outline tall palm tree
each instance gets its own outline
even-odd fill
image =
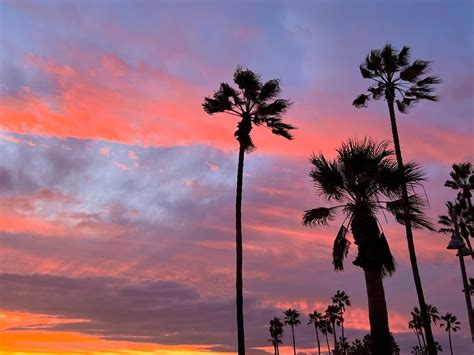
[[[417,165],[413,163],[406,164],[403,170],[398,169],[397,164],[393,157],[393,152],[388,149],[388,142],[376,143],[368,138],[362,141],[350,140],[340,146],[335,160],[328,160],[321,154],[312,157],[313,169],[310,174],[319,194],[330,201],[337,201],[339,205],[331,207],[321,207],[305,211],[303,222],[307,226],[328,224],[335,216],[336,209],[342,209],[345,219],[335,239],[333,249],[333,264],[336,270],[343,270],[343,260],[347,256],[351,242],[347,238],[350,230],[359,253],[353,263],[363,269],[366,281],[373,350],[376,354],[391,354],[387,309],[382,278],[395,272],[395,263],[385,236],[380,230],[376,215],[378,211],[386,210],[394,215],[397,220],[407,217],[399,199],[401,182],[405,182],[411,186],[421,183],[423,177]],[[411,195],[409,201],[409,218],[416,227],[432,228],[429,222],[425,219],[421,207],[423,201],[416,195]],[[384,198],[389,200],[384,202]]]
[[[328,355],[332,354],[331,353],[331,351],[329,343],[328,334],[332,334],[334,332],[333,331],[329,318],[328,319],[327,315],[323,315],[323,317],[320,328],[323,335],[325,335],[328,351]]]
[[[451,336],[451,331],[453,332],[457,332],[460,328],[460,323],[457,319],[457,317],[452,314],[448,312],[443,316],[441,316],[441,319],[446,323],[441,323],[440,326],[445,329],[448,334],[450,349],[451,355],[453,355],[452,341]]]
[[[274,347],[274,354],[277,355],[279,354],[279,345],[282,344],[283,328],[283,324],[279,318],[275,317],[274,316],[274,320],[270,320],[270,325],[269,330],[271,338],[267,341],[272,342],[272,343]]]
[[[285,315],[284,319],[285,325],[290,325],[292,330],[292,337],[293,343],[294,355],[296,355],[296,348],[294,330],[294,326],[298,326],[301,323],[299,319],[300,314],[299,313],[296,309],[293,309],[289,308],[288,310],[284,311],[284,315]]]
[[[320,342],[318,329],[319,331],[323,326],[324,328],[324,318],[323,314],[320,313],[315,310],[314,312],[309,314],[309,318],[308,325],[313,324],[315,329],[316,334],[318,351],[318,355],[321,355]]]
[[[367,93],[359,95],[353,102],[354,107],[366,107],[367,102],[371,99],[377,100],[383,98],[387,101],[397,162],[400,171],[404,168],[395,113],[395,103],[399,112],[404,113],[418,102],[422,100],[437,101],[438,97],[433,94],[434,90],[433,86],[441,82],[436,76],[426,76],[430,69],[430,62],[421,60],[410,61],[410,48],[405,46],[399,52],[389,44],[387,44],[381,49],[372,50],[360,66],[360,71],[363,78],[370,79],[374,82],[373,86],[369,87]],[[399,221],[405,225],[409,254],[423,322],[427,337],[429,354],[436,354],[436,348],[426,309],[426,304],[417,263],[415,247],[413,239],[412,225],[413,221],[404,218]],[[402,204],[407,217],[409,212],[409,198],[406,184],[402,183]]]
[[[338,306],[340,310],[340,315],[341,329],[343,339],[345,337],[344,330],[344,315],[346,308],[346,306],[351,306],[350,300],[348,295],[343,291],[337,290],[336,294],[331,298],[333,303],[334,304]]]
[[[335,351],[336,351],[337,347],[337,341],[336,326],[340,326],[340,310],[338,306],[333,304],[334,305],[328,305],[327,309],[325,311],[326,318],[327,318],[330,324],[333,331],[334,347]]]
[[[237,129],[234,134],[239,144],[239,151],[237,175],[236,202],[236,296],[238,343],[238,355],[245,355],[243,300],[242,255],[242,233],[241,210],[243,177],[244,155],[255,149],[250,133],[254,126],[266,126],[275,134],[290,140],[293,138],[290,132],[295,127],[282,121],[282,117],[291,104],[289,100],[278,98],[281,90],[279,80],[274,79],[263,83],[258,75],[248,69],[238,67],[234,74],[233,80],[238,88],[234,88],[226,83],[221,83],[219,90],[214,93],[212,97],[206,97],[202,105],[205,112],[211,115],[217,113],[226,113],[237,117],[241,120],[237,123]]]

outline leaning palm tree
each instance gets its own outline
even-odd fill
[[[417,165],[413,163],[406,164],[403,170],[398,169],[397,164],[393,157],[393,152],[388,149],[388,142],[377,143],[369,139],[360,141],[351,139],[337,150],[338,154],[335,160],[328,160],[321,154],[312,157],[313,169],[310,174],[319,194],[330,201],[337,201],[338,205],[331,207],[321,207],[305,211],[302,222],[307,226],[327,224],[334,219],[336,210],[342,209],[345,218],[334,241],[333,252],[333,264],[336,270],[344,270],[343,262],[348,253],[351,243],[348,239],[350,229],[359,254],[352,263],[363,269],[366,281],[373,351],[377,354],[391,354],[387,309],[382,278],[395,272],[395,262],[384,234],[380,230],[376,213],[385,209],[394,215],[397,220],[407,217],[399,199],[401,194],[400,188],[402,181],[412,187],[421,183],[423,177]],[[418,227],[432,228],[430,224],[424,217],[421,207],[423,201],[416,195],[411,195],[410,199],[409,218]]]
[[[457,332],[460,328],[460,322],[456,319],[458,318],[449,312],[445,314],[447,315],[441,316],[441,319],[446,323],[441,323],[440,326],[445,329],[448,334],[450,349],[451,355],[453,355],[452,341],[451,338],[451,331],[453,332]]]
[[[294,330],[294,326],[298,326],[301,323],[299,319],[300,314],[299,313],[296,309],[293,309],[289,308],[288,310],[284,311],[285,316],[284,319],[285,325],[290,325],[292,330],[292,337],[293,343],[294,355],[296,355],[296,348]]]
[[[233,79],[238,88],[234,88],[226,83],[221,83],[219,90],[215,92],[213,96],[204,98],[203,108],[208,114],[225,113],[239,117],[240,121],[234,134],[239,144],[239,151],[237,175],[236,206],[236,297],[238,340],[238,351],[239,355],[245,354],[243,304],[242,252],[242,233],[241,210],[243,177],[244,155],[254,150],[255,146],[250,135],[253,126],[264,126],[271,129],[272,133],[291,140],[293,136],[289,133],[295,127],[282,121],[282,117],[290,105],[290,100],[277,98],[280,93],[280,81],[275,79],[263,83],[258,75],[247,69],[238,67],[234,74]]]
[[[282,344],[283,328],[283,324],[279,318],[275,317],[274,316],[274,320],[270,320],[270,325],[269,330],[271,338],[268,341],[272,343],[274,347],[274,354],[277,355],[279,354],[279,345]]]
[[[308,325],[313,324],[315,329],[316,334],[318,351],[318,355],[321,355],[320,343],[319,334],[318,330],[321,330],[322,327],[324,327],[324,318],[323,314],[320,313],[315,310],[314,312],[309,314],[309,318]]]
[[[334,349],[338,348],[337,347],[337,339],[336,326],[340,326],[340,310],[338,306],[333,304],[332,305],[328,305],[327,309],[325,311],[326,318],[327,318],[330,324],[333,331]]]
[[[351,306],[350,300],[348,295],[343,291],[337,290],[336,294],[331,298],[333,303],[334,304],[338,306],[340,310],[340,315],[341,329],[343,339],[345,337],[344,330],[344,315],[346,308],[346,306]]]
[[[369,87],[367,93],[359,95],[352,104],[357,108],[365,107],[370,99],[378,100],[382,98],[386,100],[388,107],[397,162],[400,170],[404,169],[395,113],[395,103],[399,112],[404,113],[418,102],[422,100],[437,101],[438,97],[433,94],[434,90],[433,85],[441,83],[436,76],[426,76],[430,69],[430,62],[421,60],[410,61],[410,48],[405,46],[400,52],[393,48],[390,44],[386,44],[381,50],[372,50],[360,66],[360,71],[363,78],[370,79],[374,82],[373,86]],[[413,221],[406,218],[398,221],[405,225],[408,247],[413,274],[424,326],[426,331],[429,354],[436,354],[436,348],[426,309],[426,304],[417,263],[415,247],[413,239],[412,225]],[[406,184],[402,183],[402,205],[407,217],[409,212],[409,198]]]

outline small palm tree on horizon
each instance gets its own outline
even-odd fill
[[[353,105],[358,108],[365,107],[370,99],[377,100],[384,98],[387,103],[389,112],[392,134],[398,166],[400,170],[404,169],[403,161],[395,113],[395,104],[401,113],[405,113],[417,103],[423,100],[438,101],[438,97],[433,94],[434,90],[433,86],[441,82],[439,78],[427,74],[430,70],[430,62],[422,60],[416,60],[410,63],[410,47],[404,46],[399,52],[388,43],[381,49],[371,50],[364,61],[360,66],[361,77],[374,81],[374,85],[368,88],[367,93],[361,94],[353,101]],[[407,241],[413,275],[423,323],[426,332],[429,354],[435,355],[437,351],[427,312],[425,299],[418,267],[412,229],[412,222],[409,218],[409,196],[406,184],[402,182],[401,188],[402,196],[402,205],[406,216],[398,221],[405,225]]]
[[[333,332],[334,349],[338,348],[337,347],[337,342],[338,344],[337,337],[336,326],[340,325],[340,307],[334,304],[331,304],[326,308],[325,313],[326,316],[330,324],[331,324],[331,328]]]
[[[457,317],[452,314],[448,312],[444,316],[440,316],[442,321],[443,319],[444,323],[440,323],[440,327],[445,328],[445,330],[448,334],[449,343],[451,355],[453,355],[452,341],[451,336],[451,332],[457,332],[460,328],[460,324],[461,324],[457,319]]]
[[[283,324],[280,319],[281,318],[275,317],[270,321],[269,333],[270,331],[270,333],[271,338],[267,341],[271,342],[274,347],[274,354],[277,355],[279,354],[279,345],[282,344],[283,330]]]
[[[320,313],[315,310],[316,311],[314,311],[308,315],[309,317],[308,325],[314,325],[317,341],[318,355],[321,355],[320,341],[319,336],[319,330],[320,330],[325,326],[324,323],[324,315]]]
[[[341,329],[343,339],[345,337],[344,330],[344,314],[346,310],[346,306],[351,306],[350,299],[348,295],[343,291],[337,290],[336,294],[331,298],[333,303],[334,304],[338,306],[340,310],[340,315]]]
[[[278,98],[281,91],[279,80],[275,79],[263,83],[258,75],[246,68],[238,67],[233,76],[233,81],[237,85],[237,89],[226,83],[221,83],[219,90],[214,93],[212,97],[206,97],[202,105],[205,112],[211,115],[218,113],[226,113],[237,117],[241,120],[237,123],[237,129],[234,134],[239,144],[239,150],[237,174],[236,203],[236,302],[238,346],[238,355],[245,355],[244,317],[243,312],[243,284],[242,267],[243,261],[242,242],[242,215],[241,211],[243,178],[244,160],[245,153],[249,153],[255,149],[250,133],[254,126],[263,126],[269,128],[273,134],[284,137],[289,140],[294,139],[290,132],[296,127],[282,121],[282,117],[287,111],[291,103],[289,100]]]
[[[299,313],[296,309],[292,309],[290,308],[285,311],[284,312],[285,317],[284,318],[285,325],[289,325],[291,326],[292,334],[293,345],[294,355],[296,355],[296,347],[295,338],[294,327],[302,323],[299,319],[300,314]]]
[[[367,138],[363,140],[351,139],[341,145],[334,160],[328,160],[321,154],[311,157],[313,168],[310,175],[314,182],[317,193],[329,201],[337,201],[338,205],[330,207],[319,207],[305,211],[302,222],[307,226],[326,225],[335,218],[336,210],[341,209],[345,218],[334,241],[333,250],[333,263],[335,270],[344,270],[343,261],[348,254],[351,243],[347,238],[350,230],[358,250],[357,258],[352,262],[364,271],[366,283],[373,351],[377,354],[390,354],[390,333],[388,323],[388,315],[382,278],[391,275],[395,270],[395,262],[384,234],[379,227],[377,212],[386,211],[394,215],[396,219],[406,218],[405,211],[400,200],[401,194],[400,187],[402,182],[414,187],[422,182],[424,178],[419,167],[413,163],[405,164],[403,170],[398,169],[397,163],[393,158],[393,151],[388,149],[388,141],[377,143]],[[410,195],[409,217],[414,226],[432,229],[431,225],[423,215],[423,201],[417,194]]]

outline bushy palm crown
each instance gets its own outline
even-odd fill
[[[445,328],[447,330],[445,331],[450,331],[457,332],[460,328],[460,322],[456,319],[458,318],[449,312],[445,314],[447,315],[441,316],[441,319],[445,322],[440,324],[440,326]]]
[[[460,163],[458,164],[453,164],[452,167],[453,170],[450,172],[451,180],[447,180],[445,183],[445,186],[450,187],[455,190],[461,190],[457,200],[470,200],[472,196],[471,192],[474,188],[474,174],[473,169],[471,163]]]
[[[252,125],[268,127],[275,134],[290,140],[294,137],[290,133],[295,127],[282,121],[282,116],[287,110],[291,104],[290,100],[278,98],[281,91],[280,86],[280,80],[274,79],[263,83],[258,75],[246,68],[238,67],[234,74],[233,79],[238,88],[237,89],[226,83],[221,83],[218,91],[211,97],[206,97],[203,106],[204,110],[209,114],[223,112],[243,118],[238,124],[234,135],[244,149],[248,152],[254,150],[255,146],[250,136]]]
[[[340,311],[340,307],[336,305],[329,305],[325,311],[325,313],[326,317],[331,324],[334,324],[339,326],[341,321]]]
[[[341,209],[346,216],[335,239],[333,247],[333,264],[336,270],[343,270],[343,260],[347,256],[351,242],[347,239],[348,229],[354,217],[362,211],[367,212],[376,220],[376,213],[381,210],[393,214],[398,222],[403,224],[409,219],[414,227],[433,229],[430,222],[425,218],[422,209],[424,202],[422,198],[415,194],[409,196],[409,214],[405,212],[401,199],[401,187],[402,182],[413,188],[424,180],[423,175],[418,165],[412,162],[405,164],[403,170],[399,170],[393,152],[388,149],[388,142],[376,143],[370,139],[358,140],[351,139],[337,150],[337,156],[335,160],[327,160],[322,154],[314,155],[310,160],[313,166],[310,176],[313,180],[318,193],[329,201],[336,201],[344,204],[331,207],[320,207],[305,211],[303,218],[303,224],[308,226],[319,225],[324,225],[333,220],[337,209]],[[384,235],[377,231],[378,238],[371,241],[370,250],[361,254],[359,241],[355,241],[359,248],[359,255],[354,263],[360,266],[367,262],[367,255],[370,254],[370,267],[381,272],[382,275],[391,274],[395,269],[395,264]]]
[[[343,291],[337,290],[336,294],[332,297],[331,297],[333,304],[335,304],[339,306],[342,312],[345,312],[345,307],[347,306],[351,306],[350,300],[348,295]]]
[[[426,74],[430,71],[430,62],[421,60],[416,60],[410,63],[410,48],[405,46],[399,52],[388,43],[382,49],[372,50],[367,56],[365,60],[360,66],[360,71],[363,78],[374,80],[374,85],[368,88],[367,93],[359,95],[353,102],[354,107],[366,107],[368,101],[371,99],[377,100],[383,98],[395,101],[399,111],[405,113],[408,109],[421,100],[437,101],[438,97],[433,94],[434,90],[433,85],[442,82],[435,76],[430,76]]]
[[[313,311],[315,312],[308,314],[309,318],[308,325],[313,324],[317,329],[321,329],[325,320],[323,314],[320,313],[316,311]]]
[[[285,314],[284,320],[285,324],[295,326],[293,325],[297,325],[301,324],[301,321],[299,319],[300,314],[299,313],[296,309],[293,309],[289,308],[288,310],[284,311],[284,316]]]
[[[269,330],[271,338],[269,340],[273,345],[277,345],[282,343],[281,339],[283,335],[283,324],[279,318],[275,317],[274,316],[274,320],[270,320],[270,325]]]

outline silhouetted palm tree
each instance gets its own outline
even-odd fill
[[[331,324],[329,319],[326,314],[325,316],[324,314],[320,327],[321,331],[325,336],[327,344],[328,351],[328,355],[332,354],[331,353],[331,351],[329,343],[328,334],[332,334],[333,332]]]
[[[427,310],[430,321],[436,325],[437,323],[440,319],[438,308],[430,304],[427,304]]]
[[[299,313],[296,309],[293,309],[289,308],[288,310],[284,311],[284,321],[286,325],[290,325],[292,330],[292,337],[293,343],[294,355],[296,355],[296,348],[294,330],[294,326],[298,326],[301,323],[299,319],[300,314]]]
[[[321,353],[320,345],[319,332],[319,331],[323,325],[324,321],[324,315],[320,313],[315,310],[314,312],[309,314],[309,318],[308,325],[309,325],[313,324],[315,329],[316,334],[318,351],[318,355],[322,354]]]
[[[270,321],[270,325],[269,330],[271,338],[267,341],[272,342],[272,343],[274,347],[274,354],[277,355],[279,354],[279,345],[282,344],[283,328],[283,324],[279,318],[275,317],[274,318],[274,319]]]
[[[443,233],[454,233],[458,234],[462,237],[465,242],[467,247],[471,252],[471,257],[474,258],[474,254],[470,240],[474,235],[474,220],[469,212],[463,209],[461,204],[459,200],[454,203],[450,201],[446,202],[446,205],[448,213],[447,215],[440,215],[438,221],[439,225],[440,224],[444,226],[437,231]],[[456,230],[456,223],[459,230],[460,231]]]
[[[466,163],[452,164],[453,171],[450,173],[451,179],[445,182],[445,186],[450,187],[455,190],[459,190],[459,200],[465,200],[469,208],[472,209],[472,200],[471,202],[472,192],[471,192],[474,188],[474,174],[473,169],[471,163]]]
[[[412,318],[411,322],[414,327],[418,332],[421,337],[423,344],[423,346],[420,345],[422,349],[426,349],[426,342],[424,334],[424,327],[423,322],[421,317],[421,313],[418,307],[415,306],[413,311],[411,312]],[[410,321],[409,323],[409,328],[410,326]]]
[[[458,318],[449,312],[445,314],[447,315],[441,316],[441,319],[445,322],[440,324],[441,328],[445,328],[446,332],[448,332],[449,343],[451,355],[453,355],[452,342],[451,335],[451,331],[453,332],[457,332],[460,328],[460,322],[456,319]]]
[[[374,80],[374,85],[368,88],[368,92],[357,97],[352,104],[356,107],[366,107],[367,102],[371,99],[377,100],[382,98],[386,100],[388,106],[392,132],[398,166],[401,171],[404,167],[394,107],[396,103],[399,112],[404,113],[415,104],[422,100],[437,101],[438,97],[433,94],[434,90],[433,85],[441,83],[437,77],[425,75],[430,71],[430,62],[421,60],[410,61],[410,48],[405,46],[400,52],[393,48],[389,43],[381,49],[372,50],[360,66],[360,71],[363,78]],[[415,284],[428,343],[429,354],[436,354],[436,348],[426,309],[426,304],[417,263],[413,234],[411,226],[412,222],[407,217],[398,221],[405,224],[408,247]],[[402,203],[405,210],[405,216],[409,215],[409,199],[406,185],[402,182]]]
[[[293,136],[289,133],[294,127],[281,121],[282,117],[290,105],[290,100],[276,98],[280,95],[280,81],[275,79],[263,83],[258,75],[247,69],[238,67],[234,74],[233,80],[239,89],[234,88],[226,83],[221,83],[219,90],[213,96],[204,98],[203,108],[208,114],[225,113],[239,117],[239,121],[234,135],[239,143],[239,152],[237,176],[236,203],[236,293],[238,340],[238,351],[240,355],[245,354],[243,304],[242,252],[242,233],[241,210],[244,158],[245,152],[249,153],[255,148],[250,135],[253,126],[266,126],[275,134],[290,140]]]
[[[408,325],[409,329],[413,329],[414,332],[417,337],[418,342],[420,350],[423,346],[420,340],[420,335],[422,335],[422,322],[421,317],[413,312],[411,312],[412,316],[412,318],[408,323]],[[424,342],[424,337],[423,340]]]
[[[336,159],[330,162],[321,154],[312,157],[313,169],[310,173],[318,193],[330,201],[334,200],[343,204],[332,207],[321,207],[305,211],[303,221],[304,225],[326,224],[335,217],[335,211],[341,208],[346,217],[335,239],[333,249],[333,264],[336,270],[343,270],[343,261],[349,250],[350,242],[347,238],[350,227],[359,254],[352,264],[362,268],[365,275],[369,308],[369,315],[374,353],[379,354],[390,354],[388,317],[382,278],[387,275],[391,275],[395,270],[395,263],[384,234],[380,231],[376,213],[381,210],[387,210],[398,218],[405,218],[405,211],[402,207],[399,199],[401,182],[406,182],[411,186],[422,182],[423,176],[415,163],[406,164],[401,172],[393,158],[393,152],[387,149],[388,142],[376,143],[369,139],[361,141],[350,140],[339,148]],[[432,228],[430,224],[424,217],[421,208],[422,200],[413,194],[409,200],[409,218],[416,226]],[[381,202],[385,196],[389,201]]]
[[[344,330],[344,313],[346,309],[344,308],[347,306],[351,306],[350,300],[348,295],[343,291],[337,290],[336,294],[331,298],[333,303],[334,304],[338,306],[340,310],[340,318],[342,335],[343,339],[345,337]]]
[[[325,311],[325,313],[326,317],[331,325],[332,331],[333,331],[334,347],[335,351],[337,348],[337,339],[336,326],[340,326],[340,310],[338,306],[336,305],[329,305]]]

